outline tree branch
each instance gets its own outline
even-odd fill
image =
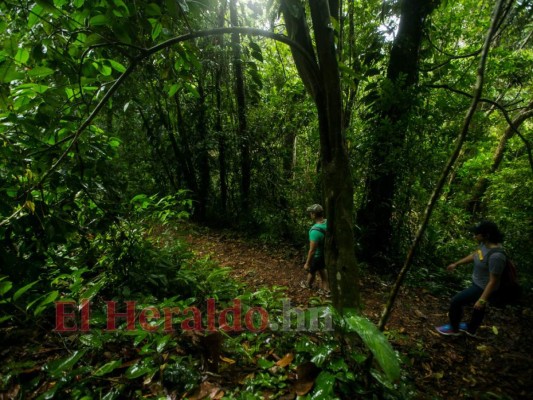
[[[291,40],[286,36],[263,30],[253,28],[239,27],[231,28],[217,28],[209,30],[199,31],[187,34],[173,38],[150,48],[141,50],[141,54],[132,60],[131,64],[127,68],[119,77],[109,89],[74,134],[71,142],[67,148],[50,168],[41,178],[38,183],[25,192],[28,193],[37,188],[42,186],[44,182],[58,167],[72,150],[78,141],[84,131],[92,122],[109,100],[140,63],[154,54],[178,43],[198,38],[233,33],[238,33],[266,37],[286,44],[302,54],[305,59],[310,63],[310,69],[314,74],[314,78],[318,83],[318,72],[314,66],[314,61],[307,51],[297,43]],[[21,207],[11,215],[0,222],[0,227],[7,224],[24,209]]]
[[[516,127],[516,125],[511,119],[507,110],[503,106],[496,102],[490,99],[480,98],[479,101],[491,104],[495,107],[501,112],[509,126],[513,131],[523,142],[525,146],[528,153],[529,162],[533,172],[533,153],[531,145],[527,139],[521,134]],[[434,88],[439,88],[448,90],[462,95],[470,98],[474,97],[468,93],[451,87],[447,85],[427,85],[427,87]],[[533,100],[524,108],[524,113],[532,109],[533,109]]]
[[[468,133],[470,124],[481,98],[486,64],[492,39],[495,33],[503,5],[504,0],[498,0],[494,9],[491,22],[490,27],[486,35],[477,72],[476,84],[473,92],[471,104],[463,121],[463,125],[461,131],[458,136],[456,146],[447,163],[435,188],[426,207],[422,220],[406,258],[403,266],[392,289],[386,306],[384,309],[378,325],[379,329],[383,330],[390,316],[400,288],[411,265],[416,251],[428,224],[433,210],[439,198],[448,176],[452,168],[460,153],[463,144]]]

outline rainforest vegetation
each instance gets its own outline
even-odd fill
[[[204,399],[448,399],[453,398],[526,399],[531,392],[531,352],[533,261],[533,2],[526,0],[2,0],[0,12],[0,399]],[[483,220],[493,220],[505,234],[504,248],[517,267],[522,291],[520,301],[490,310],[479,339],[437,337],[433,326],[445,321],[449,296],[470,282],[470,265],[451,275],[445,267],[475,250],[469,227]],[[331,298],[300,288],[311,223],[306,208],[316,202],[325,206],[328,225],[325,250]]]

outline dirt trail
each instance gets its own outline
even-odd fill
[[[518,307],[503,310],[490,309],[476,339],[464,337],[441,337],[433,327],[447,321],[448,298],[437,298],[421,289],[404,287],[399,295],[394,312],[387,329],[389,339],[402,356],[403,365],[424,399],[458,399],[462,398],[489,399],[533,399],[533,334],[533,314],[530,308]],[[186,239],[194,253],[200,257],[208,256],[223,266],[230,267],[232,276],[252,289],[261,287],[286,286],[286,295],[294,305],[306,306],[311,296],[317,296],[316,292],[300,287],[300,283],[305,277],[303,266],[306,251],[278,245],[270,246],[242,238],[233,233],[201,229],[200,231],[190,231]],[[363,314],[376,324],[391,287],[377,276],[364,276],[362,283]]]

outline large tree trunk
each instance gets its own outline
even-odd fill
[[[240,144],[241,170],[241,202],[242,210],[246,213],[249,209],[249,203],[251,180],[251,161],[249,137],[247,130],[246,105],[245,96],[243,67],[241,57],[241,46],[240,35],[234,32],[231,36],[231,40],[233,52],[234,70],[235,76],[238,122],[238,136]],[[235,27],[239,26],[236,4],[236,0],[230,0],[230,16],[231,26]]]
[[[376,268],[385,267],[389,260],[392,241],[392,227],[393,205],[403,145],[406,135],[407,125],[411,102],[404,101],[407,93],[413,88],[418,79],[419,53],[425,19],[438,3],[425,0],[402,0],[399,30],[392,47],[386,78],[394,84],[398,101],[391,101],[389,106],[383,110],[377,110],[374,137],[369,157],[369,176],[366,187],[366,200],[357,215],[357,221],[362,230],[361,243],[361,258],[372,263]]]
[[[326,211],[328,222],[328,232],[326,238],[326,260],[334,306],[341,311],[346,308],[359,308],[360,304],[358,268],[355,256],[353,238],[353,189],[348,160],[342,129],[342,108],[339,73],[334,42],[334,32],[331,26],[329,4],[325,1],[311,0],[310,4],[318,61],[312,62],[315,57],[306,21],[304,8],[296,0],[284,0],[281,5],[289,36],[309,52],[308,58],[300,55],[293,57],[306,87],[311,93],[316,104],[319,124],[322,179],[324,189]]]

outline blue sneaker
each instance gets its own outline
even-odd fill
[[[444,325],[436,327],[437,332],[438,332],[443,335],[450,336],[460,336],[462,333],[459,331],[454,331],[451,326],[450,324],[445,324],[447,325]]]
[[[461,322],[459,327],[459,331],[466,334],[468,336],[475,338],[477,337],[475,333],[470,331],[469,332],[468,325],[466,322]]]

